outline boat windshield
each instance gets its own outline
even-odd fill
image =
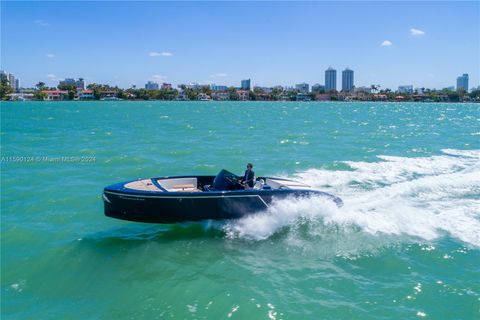
[[[240,186],[238,182],[239,181],[239,177],[232,173],[224,169],[222,169],[216,176],[213,182],[213,188],[216,190],[234,190],[239,189]]]

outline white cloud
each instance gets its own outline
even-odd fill
[[[55,74],[47,74],[47,78],[51,80],[56,80],[57,78]]]
[[[411,35],[416,36],[421,36],[425,35],[425,32],[421,30],[413,28],[411,28],[410,31]]]
[[[36,24],[37,26],[44,27],[49,26],[49,23],[43,20],[39,19],[33,21],[35,25]]]
[[[227,74],[225,73],[218,73],[210,75],[210,77],[227,77]]]
[[[56,57],[55,54],[51,53],[47,53],[46,56],[46,57],[52,59]]]
[[[151,76],[149,80],[151,81],[158,82],[163,81],[168,77],[161,75],[155,75]]]
[[[391,46],[392,44],[392,42],[388,40],[386,40],[382,42],[381,44],[382,48],[384,46]]]
[[[150,51],[148,55],[151,57],[166,56],[173,56],[173,53],[169,52],[160,52],[152,51],[151,53]]]

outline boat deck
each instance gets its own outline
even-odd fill
[[[125,188],[139,191],[160,192],[203,192],[203,186],[206,182],[200,183],[196,177],[174,177],[170,178],[156,178],[156,182],[151,179],[141,179],[129,182],[124,185]],[[263,189],[265,185],[274,190],[287,188],[288,189],[301,189],[308,190],[312,187],[301,182],[277,178],[263,177],[265,178],[258,178],[253,188],[258,190]]]
[[[131,182],[128,183],[124,185],[125,188],[142,191],[148,191],[161,192],[162,190],[160,189],[152,183],[151,179],[142,179],[144,180],[139,180]]]
[[[162,190],[152,183],[151,179],[143,179],[135,181],[124,184],[124,187],[129,189],[141,191],[164,192],[164,190]],[[199,189],[192,183],[179,183],[177,184],[171,184],[166,188],[168,192],[203,192]]]

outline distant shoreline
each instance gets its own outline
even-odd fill
[[[480,103],[480,101],[414,101],[374,100],[370,101],[354,100],[336,100],[314,101],[285,101],[275,100],[271,101],[253,100],[247,100],[243,101],[235,100],[211,100],[209,101],[193,100],[137,100],[127,99],[129,100],[2,100],[1,103],[5,102],[14,103],[30,103],[34,102],[47,103],[60,103],[64,102],[83,103],[107,103],[118,102],[122,103],[127,102],[162,102],[177,103],[186,102],[203,104],[214,103],[234,102],[235,103],[308,103],[371,103],[422,103],[427,104],[431,103],[452,104],[469,104]]]

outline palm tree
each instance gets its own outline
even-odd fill
[[[381,86],[379,85],[372,84],[370,87],[373,92],[377,93]]]
[[[36,88],[41,91],[45,89],[45,83],[41,81],[34,86],[38,87]]]

